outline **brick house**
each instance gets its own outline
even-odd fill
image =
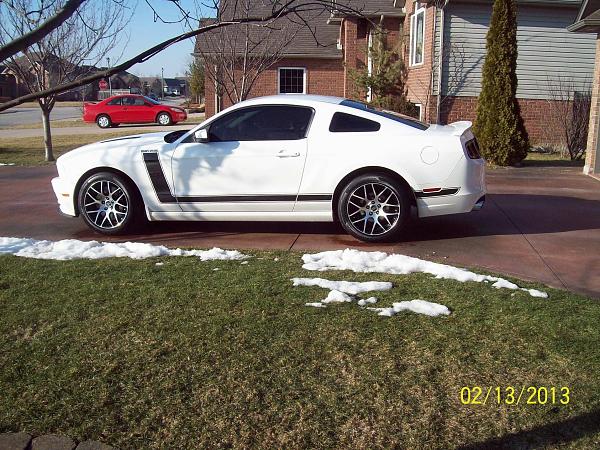
[[[318,37],[318,46],[310,31],[302,31],[286,49],[282,59],[261,74],[250,92],[251,97],[281,93],[305,93],[367,99],[367,93],[358,93],[352,82],[351,70],[369,67],[368,49],[371,41],[373,23],[379,24],[386,31],[388,44],[399,44],[408,67],[407,82],[408,99],[417,105],[422,119],[433,123],[446,123],[458,120],[473,120],[481,87],[481,71],[485,56],[486,37],[493,0],[432,0],[420,2],[409,0],[357,0],[351,2],[353,7],[361,10],[361,15],[330,14],[310,23]],[[576,18],[581,0],[517,0],[519,58],[517,72],[519,83],[517,94],[527,130],[533,142],[559,142],[561,137],[554,128],[548,126],[547,118],[551,105],[550,84],[553,77],[569,79],[576,88],[584,90],[593,77],[596,35],[568,33],[567,28]],[[216,95],[214,83],[207,76],[205,85],[206,113],[209,117],[230,104],[229,99]],[[201,34],[197,40],[194,55],[200,57],[200,47],[206,44]]]
[[[600,129],[600,0],[586,0],[582,2],[581,7],[574,23],[569,27],[569,31],[577,33],[594,33],[596,37],[596,46],[595,67],[593,79],[592,96],[589,127],[588,138],[586,149],[586,160],[583,172],[596,177],[600,177],[600,158],[598,158],[600,141],[599,137]]]

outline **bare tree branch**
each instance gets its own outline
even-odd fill
[[[265,24],[279,18],[309,12],[331,12],[336,11],[357,16],[362,16],[361,11],[353,6],[346,6],[339,3],[334,4],[329,0],[290,0],[284,1],[274,0],[272,11],[268,14],[221,20],[215,23],[197,28],[183,33],[166,40],[113,67],[98,71],[90,75],[52,87],[46,88],[39,92],[34,92],[0,104],[0,112],[23,103],[74,89],[126,70],[138,63],[144,62],[172,45],[215,29],[238,24]],[[218,8],[218,3],[214,1],[214,6]]]
[[[24,51],[36,42],[46,37],[47,35],[60,26],[69,18],[73,15],[85,0],[68,0],[65,5],[61,8],[52,16],[38,26],[38,27],[0,47],[0,62],[19,53]],[[38,14],[40,11],[36,11]]]

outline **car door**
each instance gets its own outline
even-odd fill
[[[107,113],[110,117],[112,122],[116,123],[120,123],[124,117],[122,108],[122,97],[117,97],[106,103],[105,111],[101,111]]]
[[[129,123],[141,123],[150,121],[147,119],[148,113],[148,109],[145,105],[145,103],[141,97],[131,96],[124,96],[123,99],[123,117],[122,122]]]
[[[177,198],[184,211],[292,211],[297,196],[307,152],[307,134],[314,111],[309,107],[281,105],[262,105],[237,109],[209,124],[207,128],[208,142],[196,142],[193,135],[178,146],[173,156],[172,173]]]

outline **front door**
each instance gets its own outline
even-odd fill
[[[173,156],[173,179],[177,199],[184,211],[253,211],[257,212],[292,211],[294,206],[302,176],[307,150],[307,132],[313,113],[312,108],[278,105],[266,105],[236,109],[208,125],[208,142],[202,143],[193,141],[180,143]]]
[[[153,122],[155,119],[155,115],[152,107],[143,100],[143,98],[134,96],[125,96],[123,99],[124,117],[123,121],[126,123],[138,123]]]

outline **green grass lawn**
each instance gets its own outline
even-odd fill
[[[567,157],[562,157],[559,152],[553,153],[528,152],[526,159],[520,164],[527,167],[542,167],[546,166],[551,167],[584,167],[585,156],[578,160],[573,161]]]
[[[200,262],[197,258],[160,258],[137,261],[125,259],[59,262],[0,256],[0,430],[66,434],[78,439],[96,439],[124,449],[233,447],[242,448],[453,448],[463,445],[488,445],[491,438],[507,448],[564,444],[568,448],[597,448],[600,443],[600,302],[582,296],[525,283],[519,284],[547,290],[550,299],[533,298],[523,291],[497,290],[486,284],[436,280],[424,273],[405,276],[343,272],[310,272],[302,269],[299,253],[255,252],[246,266],[237,261]],[[387,319],[348,303],[318,310],[303,305],[324,298],[328,291],[315,287],[293,287],[290,278],[301,276],[363,281],[393,281],[393,290],[374,294],[381,299],[377,306],[391,306],[391,302],[419,298],[445,304],[453,311],[451,316],[434,318],[405,312]],[[526,386],[569,387],[571,394],[568,405],[461,405],[459,394],[463,386]]]
[[[54,162],[49,163],[44,161],[44,146],[42,137],[29,137],[23,138],[0,139],[0,163],[13,163],[17,165],[37,166],[39,165],[54,164]],[[75,148],[91,143],[111,138],[136,134],[142,134],[139,131],[125,130],[108,133],[100,133],[81,135],[68,135],[52,136],[54,156],[56,159],[62,154]]]

